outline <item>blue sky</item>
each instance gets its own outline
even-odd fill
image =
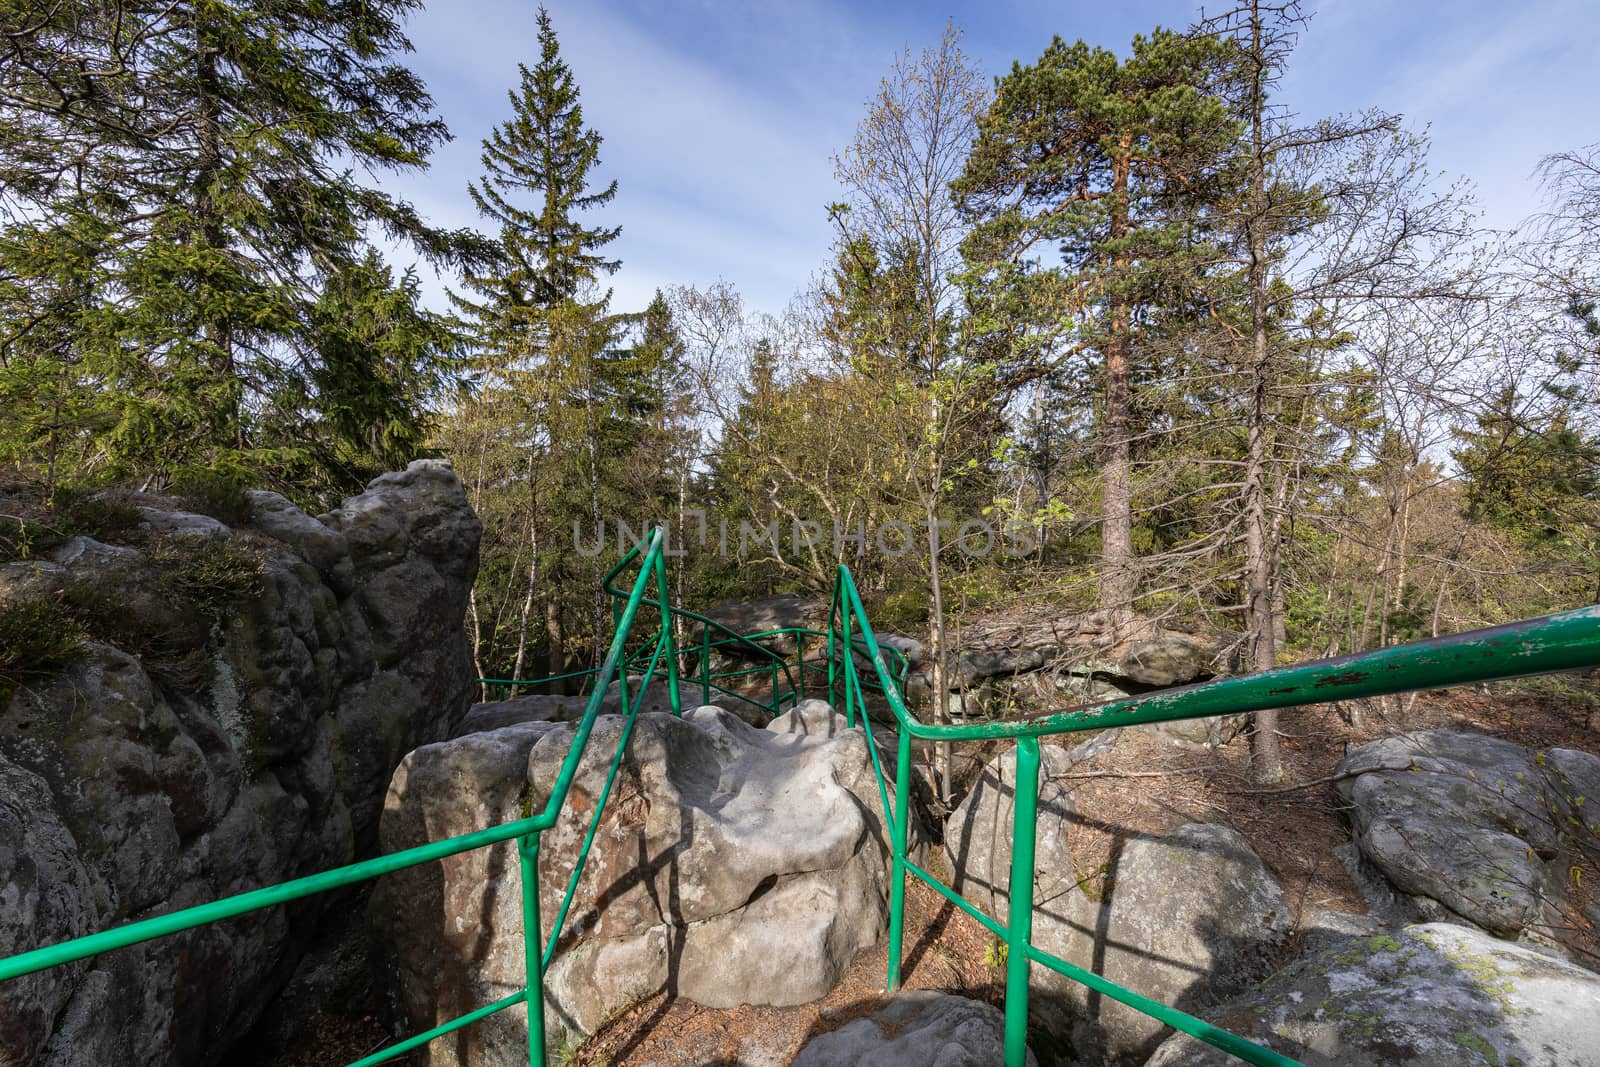
[[[1182,2],[997,0],[932,4],[803,0],[763,3],[728,0],[547,0],[564,55],[580,84],[587,123],[603,135],[601,181],[618,178],[619,196],[597,217],[624,229],[614,248],[624,267],[613,279],[616,310],[638,310],[657,286],[731,281],[761,310],[777,311],[827,262],[830,234],[823,206],[838,197],[829,156],[847,143],[867,101],[899,50],[934,44],[948,18],[965,30],[967,50],[986,73],[1001,74],[1016,60],[1032,62],[1055,35],[1122,50],[1133,35],[1157,25],[1186,26],[1199,6]],[[1541,155],[1600,141],[1600,63],[1592,47],[1600,37],[1600,5],[1591,0],[1512,3],[1484,0],[1321,0],[1282,87],[1282,100],[1306,117],[1380,106],[1431,130],[1433,169],[1473,180],[1488,224],[1512,227],[1538,203],[1532,171]],[[480,140],[510,113],[505,91],[517,82],[516,63],[535,61],[534,4],[525,0],[435,0],[408,25],[416,50],[410,62],[423,75],[456,139],[437,153],[427,173],[382,178],[438,224],[460,226],[476,221],[465,187],[479,171]],[[442,303],[437,281],[429,278],[430,302]]]

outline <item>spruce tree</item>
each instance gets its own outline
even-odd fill
[[[538,61],[531,68],[519,63],[519,87],[508,93],[511,115],[483,141],[482,176],[468,186],[480,214],[499,229],[494,265],[466,275],[464,293],[453,296],[463,314],[481,383],[478,397],[456,413],[456,424],[476,426],[479,443],[453,438],[452,448],[478,448],[483,434],[526,454],[526,478],[504,491],[524,495],[533,503],[518,519],[527,556],[518,579],[479,591],[485,599],[517,598],[514,668],[526,662],[537,614],[543,614],[547,665],[553,674],[565,667],[569,647],[595,638],[604,627],[603,603],[597,599],[599,554],[584,566],[573,537],[586,528],[597,538],[610,517],[633,517],[642,490],[648,500],[655,486],[640,478],[638,457],[661,401],[654,388],[660,351],[624,340],[636,316],[613,314],[603,280],[621,265],[603,252],[620,228],[593,224],[587,216],[617,194],[616,181],[592,189],[592,171],[600,164],[601,134],[586,127],[579,86],[563,58],[549,12],[540,7],[537,18]],[[492,409],[493,421],[473,413]]]
[[[23,463],[42,437],[67,475],[132,475],[157,483],[200,470],[271,482],[307,496],[332,495],[414,455],[424,446],[425,410],[450,368],[450,332],[418,304],[416,286],[376,263],[368,233],[379,229],[440,264],[469,263],[487,250],[474,236],[431,228],[408,204],[359,179],[365,171],[420,169],[447,132],[418,77],[395,59],[410,48],[399,22],[418,0],[374,0],[361,4],[284,4],[271,0],[69,0],[58,4],[0,6],[10,62],[0,65],[0,183],[9,191],[0,215],[1,396],[12,417],[0,433],[0,457]],[[380,353],[361,339],[399,336],[411,338]],[[368,325],[352,332],[332,303]],[[40,378],[54,383],[46,395],[30,392]]]
[[[589,171],[599,163],[600,134],[585,127],[578,88],[569,66],[560,57],[559,44],[547,10],[541,6],[537,18],[540,59],[532,69],[519,63],[520,86],[507,94],[514,116],[496,128],[482,145],[483,178],[469,185],[469,193],[482,216],[499,226],[500,261],[493,270],[469,275],[465,284],[479,299],[460,297],[456,302],[472,323],[475,343],[489,365],[506,366],[540,357],[536,346],[549,343],[548,317],[559,305],[581,300],[601,277],[615,273],[621,262],[603,257],[600,251],[620,234],[620,227],[585,226],[581,214],[612,201],[618,186],[614,180],[598,192],[589,190]],[[609,293],[592,303],[594,314],[605,315]]]

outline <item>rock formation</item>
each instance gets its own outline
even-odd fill
[[[885,1067],[902,1064],[917,1067],[993,1067],[1004,1060],[1004,1021],[1002,1013],[992,1005],[951,994],[928,991],[905,991],[894,996],[878,1011],[809,1040],[793,1061],[792,1067]],[[1037,1062],[1030,1051],[1026,1059],[1030,1067]]]
[[[1447,731],[1429,731],[1383,739],[1354,749],[1339,765],[1339,791],[1348,803],[1359,855],[1402,894],[1391,919],[1427,913],[1426,901],[1444,907],[1438,916],[1468,921],[1495,935],[1559,939],[1563,933],[1600,921],[1600,906],[1576,894],[1567,873],[1575,857],[1600,855],[1600,816],[1594,809],[1600,795],[1600,757],[1570,749],[1531,750],[1497,738]]]
[[[1530,949],[1496,940],[1476,930],[1450,924],[1425,924],[1388,934],[1348,939],[1287,965],[1256,989],[1211,1013],[1222,1025],[1311,1067],[1572,1067],[1596,1063],[1600,1037],[1600,976]],[[1229,1067],[1239,1060],[1184,1035],[1169,1039],[1148,1062],[1148,1067]]]
[[[1208,824],[1184,825],[1160,838],[1137,834],[1122,846],[1107,876],[1104,899],[1091,900],[1079,886],[1067,842],[1076,810],[1071,793],[1050,775],[1064,773],[1074,762],[1067,751],[1046,744],[1041,747],[1041,779],[1036,840],[1033,943],[1041,949],[1145,995],[1190,1011],[1236,993],[1266,974],[1293,926],[1289,905],[1277,881],[1237,831]],[[969,901],[1003,923],[1008,920],[1015,758],[1009,751],[991,763],[946,825],[945,853],[952,870],[952,885]],[[1149,1017],[1086,990],[1070,979],[1037,965],[1032,970],[1033,1014],[1043,1029],[1057,1035],[1082,1062],[1139,1063],[1151,1052],[1166,1028]]]
[[[551,1044],[590,1032],[609,1014],[637,998],[666,989],[710,1007],[800,1004],[826,994],[856,955],[883,935],[887,913],[887,830],[864,736],[821,702],[810,702],[760,730],[718,707],[638,717],[547,977],[547,1031]],[[370,908],[377,943],[393,947],[385,978],[412,1028],[425,1028],[522,988],[524,969],[518,866],[513,846],[503,844],[385,879]],[[420,748],[408,756],[394,777],[383,821],[383,844],[392,850],[493,825],[543,808],[574,734],[574,725],[532,721]],[[541,841],[541,909],[545,924],[553,924],[626,721],[619,716],[598,718],[560,820]],[[465,1035],[431,1045],[429,1064],[486,1067],[524,1062],[526,1014],[518,1008],[502,1012]]]
[[[89,641],[65,669],[17,687],[0,712],[0,955],[7,955],[347,863],[375,844],[385,784],[405,751],[451,732],[471,699],[473,671],[461,619],[476,570],[479,524],[448,464],[420,461],[401,473],[385,475],[330,514],[312,519],[275,493],[249,493],[249,519],[231,524],[182,511],[171,498],[137,497],[142,525],[120,546],[76,536],[42,558],[0,566],[0,608],[22,599],[94,607],[119,642]],[[315,898],[0,984],[0,1062],[19,1065],[151,1065],[220,1063],[291,974],[333,899]],[[198,607],[215,568],[230,561],[248,568],[251,590],[210,615]]]

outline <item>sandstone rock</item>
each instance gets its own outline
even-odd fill
[[[606,1014],[635,998],[665,988],[709,1006],[802,1003],[825,994],[858,952],[874,943],[886,927],[887,829],[862,731],[842,729],[813,705],[791,713],[778,730],[757,730],[719,707],[696,708],[681,719],[657,713],[639,715],[547,977],[547,1025],[551,1042],[591,1031]],[[397,954],[392,972],[411,1025],[423,1027],[522,987],[521,903],[512,848],[500,846],[392,877],[372,906],[373,923]],[[384,843],[393,849],[486,826],[542,807],[573,737],[573,724],[528,723],[417,750],[396,776],[384,820]],[[596,721],[561,818],[541,841],[540,907],[546,923],[553,923],[626,720],[604,715]],[[525,1015],[507,1011],[473,1029],[471,1037],[431,1052],[430,1064],[510,1065],[525,1058]]]
[[[1293,923],[1288,902],[1279,884],[1240,834],[1223,826],[1189,823],[1160,838],[1140,836],[1127,843],[1109,875],[1106,896],[1096,903],[1080,893],[1070,898],[1066,922],[1035,921],[1035,941],[1045,950],[1147,997],[1192,1013],[1216,1000],[1237,994],[1268,972]],[[1049,1016],[1051,1002],[1065,1006],[1072,1019],[1072,1041],[1085,1062],[1141,1063],[1169,1030],[1156,1020],[1108,998],[1093,995],[1076,982],[1036,966],[1033,973],[1034,986],[1043,990],[1040,1013]]]
[[[1071,792],[1048,776],[1071,768],[1073,756],[1053,746],[1043,746],[1035,868],[1034,943],[1044,950],[1160,1001],[1189,1007],[1238,992],[1265,971],[1270,955],[1288,934],[1292,919],[1282,890],[1241,836],[1221,826],[1186,825],[1160,839],[1140,836],[1127,843],[1116,860],[1102,901],[1091,901],[1078,886],[1066,839],[1075,815]],[[1004,922],[1008,915],[1015,757],[1010,751],[989,766],[947,825],[945,843],[955,888],[982,910]],[[1137,1063],[1159,1040],[1164,1027],[1148,1017],[1087,991],[1079,984],[1037,965],[1032,971],[1033,1014],[1042,1025],[1066,1038],[1085,1062]],[[1114,742],[1114,731],[1086,742],[1085,754]]]
[[[1372,937],[1385,933],[1390,928],[1384,921],[1371,915],[1362,915],[1312,907],[1304,911],[1302,926],[1298,933],[1300,955],[1310,955],[1331,947],[1342,947],[1352,938]]]
[[[538,693],[534,693],[506,699],[472,704],[456,731],[456,736],[500,729],[507,726],[530,722],[552,722],[571,721],[581,716],[588,700],[587,696]]]
[[[1414,925],[1394,934],[1350,939],[1289,964],[1254,990],[1205,1016],[1310,1067],[1455,1067],[1571,1067],[1595,1063],[1600,1040],[1600,976],[1528,948],[1499,941],[1471,928],[1447,924]],[[1230,1055],[1180,1034],[1165,1043],[1148,1062],[1149,1067],[1222,1067],[1240,1062]]]
[[[703,612],[706,617],[737,634],[748,635],[786,628],[826,629],[827,607],[823,601],[791,593],[786,593],[737,601],[727,601],[714,605]],[[792,652],[796,646],[790,638],[769,638],[760,643],[766,647],[782,653]],[[720,650],[722,654],[735,660],[760,659],[753,651],[748,655],[735,643]],[[711,633],[712,642],[727,638],[726,634],[714,628]],[[694,642],[700,641],[700,628],[694,630]]]
[[[1045,663],[1047,649],[1023,646],[1014,648],[962,650],[956,657],[955,662],[947,674],[949,684],[952,689],[960,689],[976,685],[989,678],[1039,670]]]
[[[54,810],[45,781],[0,757],[0,916],[0,958],[41,946],[36,931],[57,931],[62,938],[90,934],[96,914],[93,890],[71,835]],[[85,964],[77,963],[55,972],[40,972],[13,980],[0,988],[0,1050],[15,1064],[29,1064],[48,1038],[54,1020],[69,1001],[74,980],[80,980]]]
[[[1165,635],[1134,644],[1120,659],[1118,674],[1141,685],[1161,687],[1185,684],[1209,675],[1214,651],[1195,640],[1180,635]]]
[[[943,848],[952,873],[951,887],[980,909],[1003,922],[1008,917],[1016,771],[1015,745],[985,767],[978,780],[947,821]],[[1075,808],[1070,791],[1050,776],[1070,771],[1071,760],[1067,752],[1056,745],[1041,745],[1040,782],[1035,850],[1034,906],[1058,914],[1077,882],[1067,844]]]
[[[354,566],[346,538],[330,526],[306,514],[278,493],[267,491],[249,491],[246,495],[251,505],[250,527],[288,546],[314,567],[335,592],[342,596],[347,594],[353,582]]]
[[[535,691],[515,697],[471,705],[456,732],[458,736],[524,722],[570,722],[580,719],[588,704],[589,695],[550,693],[540,692],[534,687]],[[671,712],[670,692],[666,681],[658,679],[649,686],[641,702],[638,687],[643,678],[632,678],[629,684],[628,697],[630,705],[637,703],[641,712]],[[680,678],[680,704],[686,709],[697,707],[702,697],[702,687],[685,678]],[[602,714],[620,714],[622,710],[621,688],[613,682],[602,697],[600,708]],[[714,703],[740,705],[730,710],[751,722],[752,705],[713,690]],[[766,720],[763,715],[761,721],[753,725],[764,725]]]
[[[519,864],[515,842],[459,853],[437,865],[408,869],[377,882],[369,904],[369,920],[383,991],[415,1029],[425,1029],[502,997],[523,984]],[[395,772],[385,800],[381,837],[384,852],[405,850],[435,840],[492,827],[524,816],[528,801],[527,768],[529,751],[557,724],[531,721],[420,747],[407,755]],[[518,1007],[498,1023],[475,1027],[464,1040],[473,1043],[460,1062],[514,1062],[492,1058],[517,1051],[526,1059],[526,1037],[508,1038],[511,1028],[525,1036],[525,1009]],[[484,974],[495,976],[499,984],[484,982]]]
[[[1559,858],[1570,841],[1581,836],[1590,848],[1599,837],[1593,813],[1577,814],[1583,806],[1576,798],[1600,789],[1600,758],[1568,749],[1537,753],[1503,740],[1463,733],[1432,731],[1379,740],[1352,751],[1339,766],[1339,773],[1351,775],[1337,786],[1350,805],[1356,841],[1363,856],[1403,893],[1436,901],[1453,913],[1497,935],[1510,937],[1541,925],[1570,906]]]
[[[773,719],[766,727],[769,732],[789,736],[832,738],[847,732],[848,728],[845,717],[824,700],[812,698],[800,702],[786,712]]]
[[[926,661],[926,650],[924,644],[913,637],[891,633],[880,633],[875,635],[878,644],[883,648],[893,649],[902,655],[913,669]]]
[[[467,707],[474,672],[461,624],[477,558],[478,523],[447,464],[424,463],[377,480],[324,524],[270,493],[253,496],[249,535],[142,497],[146,525],[178,551],[209,552],[226,539],[263,561],[258,591],[210,619],[174,589],[166,571],[137,547],[74,537],[24,577],[0,583],[0,596],[40,584],[97,612],[118,644],[88,642],[70,667],[20,688],[0,713],[0,824],[12,797],[25,797],[23,822],[0,831],[0,881],[19,898],[0,907],[0,954],[19,951],[348,863],[374,844],[384,788],[400,756],[421,742],[447,736]],[[337,894],[183,933],[0,986],[0,1062],[58,1067],[219,1063],[291,975],[324,915],[338,914]],[[16,839],[33,843],[7,859],[7,846]]]
[[[210,516],[145,506],[136,508],[146,528],[177,537],[190,537],[208,540],[227,539],[234,532],[224,523]]]
[[[1222,746],[1237,737],[1245,728],[1248,719],[1242,715],[1229,715],[1185,720],[1175,720],[1146,724],[1139,728],[1149,735],[1176,747],[1196,751],[1206,751]]]
[[[989,1004],[950,994],[930,991],[905,991],[894,996],[878,1011],[809,1040],[794,1060],[791,1067],[993,1067],[1004,1060],[1004,1018],[1000,1011]],[[1037,1063],[1030,1050],[1026,1062]]]

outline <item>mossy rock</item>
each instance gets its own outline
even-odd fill
[[[1207,1020],[1312,1067],[1343,1065],[1373,1067],[1554,1067],[1593,1062],[1600,1038],[1600,976],[1560,959],[1462,925],[1435,923],[1408,927],[1396,933],[1352,938],[1289,964],[1248,994],[1205,1015]],[[1165,1041],[1147,1067],[1221,1067],[1239,1062],[1233,1056],[1183,1034]]]

